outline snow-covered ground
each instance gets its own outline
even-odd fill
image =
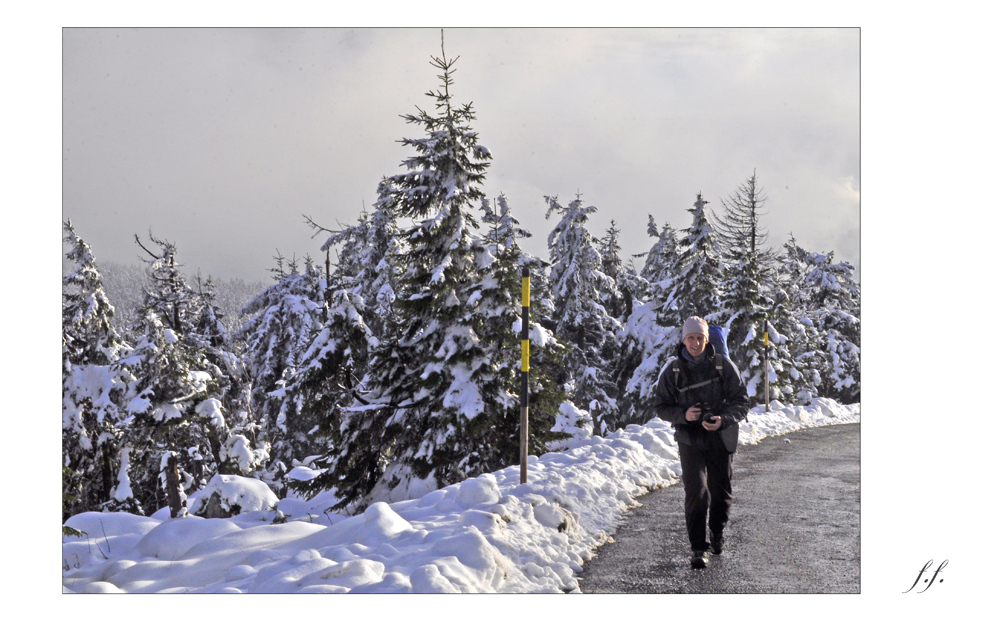
[[[677,482],[680,468],[671,427],[658,419],[641,426],[634,425],[607,436],[576,440],[568,450],[529,457],[529,483],[520,485],[517,465],[432,492],[420,498],[389,504],[376,502],[362,514],[349,518],[324,511],[336,501],[331,492],[308,501],[289,497],[274,504],[265,486],[243,478],[218,476],[206,490],[189,498],[189,505],[208,500],[203,494],[216,490],[223,502],[242,506],[241,514],[228,519],[208,519],[192,516],[171,520],[166,509],[148,517],[119,513],[84,513],[71,517],[65,525],[86,532],[86,537],[64,536],[62,547],[64,592],[207,592],[211,593],[380,592],[575,592],[582,564],[614,533],[625,511],[638,504],[635,498],[650,490]],[[755,407],[741,426],[741,444],[753,444],[766,437],[815,426],[860,422],[860,405],[844,406],[824,398],[804,408],[773,403],[770,413]]]

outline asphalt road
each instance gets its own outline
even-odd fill
[[[684,521],[682,484],[678,483],[638,498],[643,505],[627,513],[612,542],[599,547],[595,558],[585,563],[578,582],[583,593],[860,593],[860,423],[812,428],[766,439],[754,446],[741,446],[734,457],[733,502],[723,555],[710,555],[707,569],[692,569]]]

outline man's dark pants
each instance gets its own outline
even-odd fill
[[[705,551],[710,547],[706,539],[706,516],[710,532],[721,534],[728,520],[732,499],[731,479],[732,475],[732,454],[724,449],[707,450],[678,443],[678,449],[682,470],[682,478],[685,490],[685,518],[692,551]]]

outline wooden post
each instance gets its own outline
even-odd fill
[[[520,483],[524,485],[527,481],[528,440],[529,436],[528,421],[528,381],[529,359],[529,320],[530,298],[530,275],[528,267],[524,266],[522,270],[522,307],[521,330],[521,388],[520,392],[521,406],[520,435]]]
[[[769,405],[770,398],[769,389],[769,371],[768,348],[769,341],[767,321],[765,319],[764,324],[764,380],[765,402],[765,411],[770,412]]]

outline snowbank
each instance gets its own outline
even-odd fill
[[[274,504],[262,489],[229,476],[214,489],[241,506],[241,513],[229,519],[205,519],[194,515],[172,520],[164,510],[148,518],[125,514],[86,513],[69,518],[66,525],[87,533],[86,537],[63,536],[63,585],[66,592],[577,592],[576,576],[583,564],[614,533],[625,511],[637,505],[636,496],[677,481],[680,469],[671,427],[658,419],[641,426],[633,425],[605,437],[579,437],[564,451],[529,457],[529,483],[519,485],[519,468],[515,466],[428,493],[420,498],[391,504],[375,503],[359,516],[347,517],[323,511],[337,500],[330,492],[308,501],[293,497]],[[804,408],[772,403],[770,413],[757,406],[742,426],[741,443],[746,444],[807,427],[860,421],[860,405],[843,406],[823,398]]]

